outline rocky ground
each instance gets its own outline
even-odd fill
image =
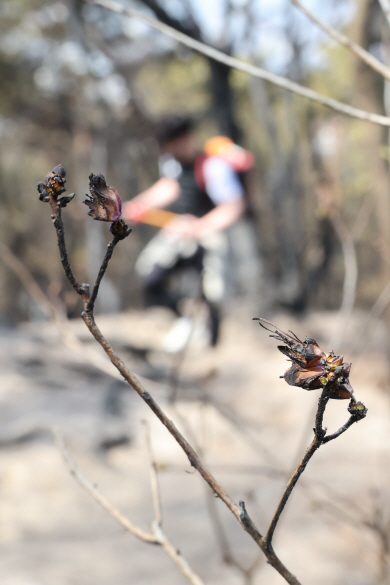
[[[151,414],[141,400],[119,380],[100,348],[91,339],[82,321],[76,321],[60,334],[52,323],[29,324],[0,332],[0,448],[0,567],[1,585],[180,585],[188,582],[160,548],[140,542],[115,522],[71,477],[53,440],[51,428],[56,427],[65,438],[70,453],[84,474],[137,525],[147,530],[154,518],[143,420],[149,421],[160,481],[164,531],[207,585],[279,585],[285,581],[271,568],[223,504],[211,497],[203,482],[163,426]],[[287,386],[279,377],[288,366],[276,343],[243,311],[225,318],[220,346],[212,350],[193,340],[179,369],[177,358],[158,350],[171,321],[166,313],[157,311],[145,314],[133,313],[99,317],[100,328],[189,440],[200,450],[209,468],[235,501],[242,500],[261,531],[265,531],[290,473],[311,441],[314,410],[319,394]],[[357,397],[369,407],[367,418],[317,452],[296,488],[277,529],[274,544],[278,555],[304,585],[371,585],[390,582],[383,578],[387,568],[386,541],[379,528],[388,521],[390,428],[387,361],[383,350],[385,337],[380,325],[374,330],[365,325],[364,316],[356,315],[345,334],[341,347],[347,361],[353,361],[351,380]],[[284,315],[272,317],[280,327],[314,337],[326,349],[339,324],[337,314],[316,314],[298,321]],[[325,416],[330,431],[347,421],[347,401],[331,401]],[[227,546],[238,565],[246,568],[259,559],[251,581],[245,579],[242,570],[223,561]],[[178,379],[175,403],[171,402],[176,371]]]

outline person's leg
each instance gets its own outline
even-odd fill
[[[155,306],[162,306],[170,309],[179,315],[178,306],[178,299],[173,295],[172,295],[167,287],[167,281],[173,271],[173,267],[168,269],[155,265],[149,275],[145,276],[143,281],[144,301],[146,307]]]
[[[208,302],[206,301],[209,307],[209,317],[210,339],[210,345],[214,348],[217,344],[219,339],[221,318],[221,313],[220,308],[217,304]]]

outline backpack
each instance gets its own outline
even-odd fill
[[[255,160],[252,153],[236,144],[229,138],[225,136],[215,136],[206,141],[203,152],[198,155],[195,161],[194,172],[197,185],[203,190],[205,189],[204,166],[205,161],[210,157],[219,157],[229,164],[234,171],[240,175],[254,166]]]

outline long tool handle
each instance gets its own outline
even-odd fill
[[[154,208],[149,210],[144,214],[142,216],[139,221],[146,224],[151,225],[158,227],[164,227],[173,220],[178,217],[178,214],[166,210]]]

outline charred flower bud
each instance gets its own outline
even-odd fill
[[[66,191],[65,186],[66,180],[65,178],[66,172],[63,166],[59,164],[47,175],[44,182],[39,182],[37,186],[39,194],[39,199],[44,202],[48,202],[51,197],[57,201],[61,207],[65,207],[74,197],[74,193],[67,196],[60,197],[60,195]]]
[[[355,417],[358,420],[364,419],[366,415],[368,410],[362,402],[360,402],[356,401],[352,396],[348,408],[349,413]]]
[[[123,240],[124,239],[131,233],[132,229],[128,227],[126,223],[121,219],[114,221],[109,228],[112,234],[118,238],[119,240]]]
[[[113,222],[120,218],[122,210],[122,204],[121,199],[116,189],[106,184],[105,177],[101,174],[96,175],[92,173],[89,177],[90,182],[89,187],[91,195],[87,195],[88,199],[83,202],[90,208],[88,215],[92,217],[93,219],[102,221]]]
[[[302,341],[292,332],[285,333],[265,319],[256,319],[263,328],[274,334],[270,336],[285,343],[277,348],[292,361],[292,365],[285,373],[283,377],[289,385],[296,386],[309,390],[319,389],[329,385],[330,389],[330,397],[334,399],[352,399],[353,389],[349,382],[351,363],[343,362],[343,356],[337,356],[332,352],[326,353],[320,348],[315,340],[309,337]],[[273,330],[268,328],[264,323],[274,328]]]

